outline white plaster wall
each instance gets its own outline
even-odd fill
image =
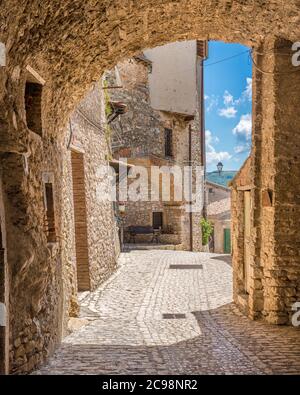
[[[145,51],[145,56],[153,62],[152,71],[149,75],[150,97],[152,107],[157,110],[174,112],[182,114],[194,115],[196,111],[197,95],[197,83],[196,78],[197,72],[196,68],[197,62],[197,46],[196,41],[187,41],[183,42],[177,42]]]

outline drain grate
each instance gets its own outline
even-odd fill
[[[172,264],[174,265],[170,265],[169,269],[178,270],[201,270],[203,269],[203,265],[195,265],[197,264],[192,265],[178,264]]]
[[[176,314],[167,313],[162,315],[163,319],[186,319],[186,314],[182,314],[174,313]]]

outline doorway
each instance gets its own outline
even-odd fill
[[[153,225],[153,229],[162,229],[163,227],[163,213],[161,212],[153,212],[153,222],[152,220]]]
[[[78,291],[87,291],[91,289],[90,282],[89,257],[88,248],[87,219],[86,197],[85,186],[84,154],[72,150],[71,153],[72,173],[73,185],[73,196],[74,212],[75,232],[76,256]]]
[[[251,253],[250,249],[251,233],[251,192],[249,191],[245,191],[244,194],[244,274],[245,286],[245,290],[249,295],[250,291],[250,261]]]

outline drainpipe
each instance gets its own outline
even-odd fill
[[[190,211],[189,215],[190,217],[190,250],[193,251],[193,214],[191,210]],[[190,124],[189,127],[189,166],[192,166],[192,129]],[[190,199],[192,200],[192,172],[191,171],[190,176],[191,177],[190,184]],[[190,205],[192,205],[192,201],[191,201],[190,200]]]
[[[204,96],[204,61],[207,57],[198,57],[198,76],[199,74],[198,81],[198,107],[200,123],[200,133],[201,155],[201,166],[203,167],[204,175],[203,181],[204,183],[203,212],[202,215],[206,220],[207,216],[207,212],[206,181],[206,152],[205,129],[205,119]]]

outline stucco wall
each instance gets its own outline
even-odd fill
[[[150,94],[150,98],[152,107],[157,110],[175,112],[182,114],[195,115],[197,108],[197,76],[196,61],[197,54],[196,41],[184,41],[170,44],[145,51],[146,56],[153,62],[152,71],[149,76]]]

